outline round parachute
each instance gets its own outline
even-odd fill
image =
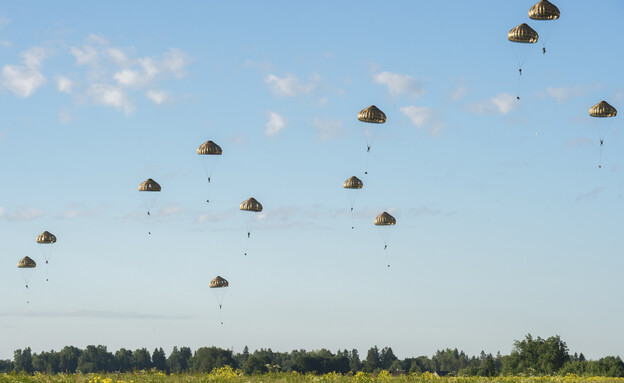
[[[159,192],[161,191],[161,187],[157,182],[150,178],[148,178],[148,179],[139,185],[138,190],[144,192]]]
[[[34,260],[27,256],[26,256],[20,260],[17,265],[17,267],[21,269],[24,268],[34,268],[36,267],[36,263]]]
[[[262,212],[263,208],[263,206],[254,198],[249,198],[240,204],[240,210],[245,211],[258,212]]]
[[[375,218],[374,224],[377,226],[383,226],[396,225],[396,220],[393,216],[386,212],[383,212]]]
[[[615,108],[605,101],[601,101],[589,109],[589,115],[592,117],[601,117],[599,118],[608,117],[614,117],[617,115],[617,111]]]
[[[362,189],[363,187],[363,183],[360,179],[355,176],[353,176],[348,179],[344,181],[343,186],[346,189]]]
[[[212,141],[209,140],[204,143],[198,147],[197,152],[198,155],[222,155],[222,151],[221,147]]]
[[[523,23],[508,32],[508,40],[513,42],[522,43],[536,43],[539,37],[537,32],[530,27],[530,26],[525,23]]]
[[[51,233],[47,231],[45,231],[38,236],[37,235],[36,241],[37,243],[42,244],[52,244],[56,242],[56,236],[55,236]]]
[[[530,18],[534,20],[557,20],[560,16],[560,12],[558,8],[547,0],[541,0],[531,8],[528,13]]]
[[[362,110],[358,114],[358,120],[369,123],[386,123],[386,115],[379,109],[374,105],[372,105]]]
[[[223,278],[219,276],[217,276],[210,282],[209,287],[212,288],[219,288],[228,287],[229,285],[228,281]]]

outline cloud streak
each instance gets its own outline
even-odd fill
[[[43,62],[47,55],[46,51],[40,47],[34,47],[20,53],[23,65],[4,65],[2,68],[2,85],[18,97],[27,98],[33,94],[37,89],[45,84],[47,80],[40,70]]]
[[[402,94],[408,94],[414,97],[420,97],[425,94],[425,90],[421,82],[412,77],[412,76],[385,71],[380,73],[373,75],[373,82],[380,84],[385,85],[390,94],[396,96]]]
[[[301,83],[297,77],[293,75],[289,75],[282,77],[272,74],[268,74],[264,80],[274,94],[283,97],[295,97],[312,92],[316,87],[315,81],[309,83],[305,85]]]

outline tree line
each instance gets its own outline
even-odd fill
[[[247,374],[260,374],[270,372],[313,372],[320,374],[335,372],[343,374],[360,371],[374,373],[382,370],[395,371],[401,373],[417,373],[428,372],[453,376],[544,375],[564,375],[570,373],[588,376],[624,377],[624,363],[619,356],[609,356],[594,360],[586,360],[582,353],[570,355],[567,345],[557,335],[544,339],[529,334],[521,341],[515,341],[510,355],[494,355],[483,352],[478,356],[468,356],[464,352],[449,348],[437,351],[432,357],[423,356],[398,359],[390,347],[379,348],[375,346],[369,349],[365,358],[361,359],[357,350],[339,350],[335,353],[325,349],[313,351],[295,350],[288,352],[275,352],[270,349],[260,349],[250,353],[247,347],[240,353],[235,354],[230,350],[214,347],[201,347],[193,352],[189,347],[174,347],[168,357],[161,347],[150,353],[146,348],[131,350],[122,348],[113,353],[104,346],[89,345],[84,350],[73,346],[66,346],[58,352],[54,351],[35,353],[29,348],[15,350],[13,360],[0,360],[0,372],[37,372],[50,374],[63,373],[127,372],[137,370],[158,370],[166,373],[209,372],[216,368],[227,366],[241,370]]]

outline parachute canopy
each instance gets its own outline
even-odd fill
[[[217,276],[210,282],[209,287],[212,288],[221,288],[229,286],[229,285],[228,281],[223,278],[219,276]]]
[[[263,209],[262,205],[254,198],[250,198],[240,204],[240,210],[247,211],[257,212],[261,212]]]
[[[615,117],[617,114],[617,110],[612,106],[605,101],[601,101],[589,109],[589,115],[592,117]]]
[[[508,37],[509,41],[520,43],[536,43],[538,40],[538,33],[525,23],[523,23],[508,32]]]
[[[26,256],[20,260],[17,265],[18,268],[34,268],[36,267],[36,263],[34,260],[27,256]]]
[[[140,191],[155,192],[159,192],[161,191],[161,187],[157,182],[150,178],[147,179],[147,180],[140,184],[138,190]]]
[[[57,239],[56,238],[53,234],[47,231],[45,231],[38,236],[37,235],[36,241],[37,243],[42,244],[50,244],[55,243]]]
[[[374,105],[372,105],[364,109],[358,113],[358,120],[369,123],[386,123],[386,115],[379,109]]]
[[[558,8],[547,0],[540,0],[538,3],[532,6],[528,13],[530,18],[534,20],[557,20],[560,16],[560,12]]]
[[[360,179],[355,176],[353,176],[348,179],[344,181],[343,186],[346,189],[362,189],[363,187],[363,183]]]
[[[197,154],[202,155],[222,155],[222,151],[221,147],[212,141],[209,140],[204,143],[198,147],[197,152]]]
[[[374,224],[378,226],[385,226],[394,225],[396,224],[396,220],[393,216],[386,212],[382,213],[376,217]]]

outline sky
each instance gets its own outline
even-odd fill
[[[619,30],[624,14],[623,2],[560,0],[561,19],[553,22],[531,21],[527,13],[533,1],[449,1],[444,3],[419,1],[215,2],[4,2],[0,7],[0,231],[2,239],[0,250],[0,359],[12,359],[15,349],[31,347],[34,352],[103,343],[109,350],[215,346],[234,350],[359,349],[362,355],[373,345],[392,347],[398,358],[434,354],[437,349],[458,348],[470,354],[508,352],[528,333],[545,338],[559,334],[571,350],[593,358],[623,354],[622,219],[624,204],[624,140],[621,117],[599,119],[588,116],[588,109],[603,99],[621,110],[624,96]],[[196,148],[211,139],[223,149],[209,184]],[[508,42],[506,32],[525,21],[540,34],[540,42],[529,46]],[[357,121],[357,112],[373,104],[385,112],[388,122],[376,126]],[[46,273],[45,260],[35,238],[46,229],[58,237]],[[137,185],[151,177],[163,187],[150,206],[150,217]],[[355,174],[364,181],[354,206],[352,230],[349,197],[341,183]],[[221,311],[208,284],[217,274],[230,281]],[[15,264],[27,255],[38,263],[27,290]],[[383,210],[393,215],[398,223],[386,233],[372,223]],[[239,204],[252,196],[264,205],[262,214],[241,213]],[[251,236],[247,239],[246,220],[251,218]],[[370,154],[366,152],[366,137],[372,138]],[[389,234],[386,251],[381,234]]]

